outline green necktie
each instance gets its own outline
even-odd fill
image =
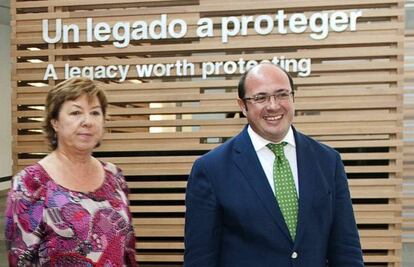
[[[290,167],[289,163],[287,159],[284,154],[284,147],[288,142],[281,142],[283,143],[275,144],[270,143],[266,146],[275,154],[275,158],[273,166],[273,177],[275,188],[275,195],[283,216],[291,236],[294,241],[296,232],[297,219],[298,211],[298,201],[296,188],[293,176]]]

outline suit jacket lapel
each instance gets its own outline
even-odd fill
[[[307,222],[307,214],[311,212],[311,208],[313,197],[315,190],[319,190],[315,186],[316,177],[318,173],[317,168],[314,163],[313,156],[315,155],[312,148],[302,134],[294,130],[295,139],[296,145],[296,151],[298,171],[299,189],[299,207],[298,218],[297,231],[295,241],[295,245],[299,244],[304,233]]]
[[[290,239],[291,239],[289,232],[277,202],[263,170],[247,131],[247,126],[236,138],[233,155],[233,159],[237,167],[240,169],[243,176],[254,190],[256,194],[282,232]]]

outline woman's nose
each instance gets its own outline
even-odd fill
[[[82,119],[83,119],[82,121],[82,125],[86,126],[90,126],[92,124],[92,120],[91,115],[87,114],[85,114]]]

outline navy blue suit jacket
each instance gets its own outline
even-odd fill
[[[189,177],[186,194],[185,247],[184,267],[288,267],[292,266],[303,267],[364,267],[359,238],[355,222],[345,171],[339,155],[336,151],[294,130],[297,157],[299,184],[299,208],[296,240],[291,239],[275,197],[266,177],[245,127],[240,134],[196,160]]]

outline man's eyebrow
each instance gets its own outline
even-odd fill
[[[279,88],[281,89],[277,89],[273,92],[279,93],[277,92],[290,91],[289,89],[285,88]],[[254,95],[267,95],[270,93],[264,92],[259,92]]]

